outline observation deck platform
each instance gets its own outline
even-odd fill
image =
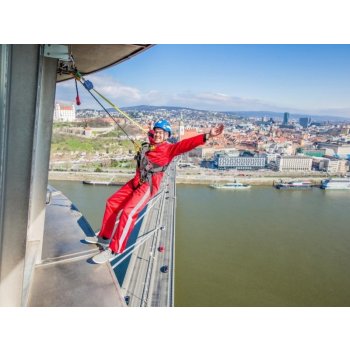
[[[109,263],[99,265],[91,263],[91,257],[99,252],[99,246],[85,243],[84,239],[86,235],[93,236],[94,232],[84,217],[67,197],[49,186],[47,201],[42,257],[41,263],[35,266],[29,289],[27,306],[43,307],[54,306],[64,307],[71,306],[75,307],[82,306],[88,307],[95,306],[127,306],[121,294],[120,287],[113,271]]]

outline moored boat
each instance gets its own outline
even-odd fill
[[[111,186],[120,186],[124,184],[122,183],[115,182],[99,181],[84,181],[86,180],[82,181],[84,183],[82,184],[89,185],[94,185]]]
[[[279,189],[311,189],[312,187],[312,183],[309,181],[291,181],[289,182],[280,182],[275,185],[276,188]]]
[[[346,178],[332,178],[324,180],[322,180],[321,184],[321,188],[327,190],[350,190],[350,178],[348,177]]]
[[[223,189],[238,190],[247,189],[251,188],[251,185],[244,184],[237,182],[233,182],[235,183],[219,184],[213,184],[209,186],[216,189]]]

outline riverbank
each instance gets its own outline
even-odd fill
[[[273,173],[265,174],[254,172],[244,174],[240,173],[220,172],[212,170],[206,170],[198,169],[194,171],[182,170],[177,171],[176,184],[198,184],[207,185],[215,183],[224,183],[238,181],[246,184],[250,184],[256,186],[271,186],[282,179],[284,181],[291,181],[296,179],[301,180],[306,180],[310,181],[315,185],[319,185],[322,179],[324,179],[328,176],[325,174],[320,175],[290,174]],[[134,172],[115,172],[111,173],[107,172],[94,172],[50,171],[49,174],[49,180],[85,181],[113,182],[120,183],[124,183],[128,181],[134,176]]]

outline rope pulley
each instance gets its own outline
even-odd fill
[[[87,80],[85,80],[83,84],[84,87],[89,91],[93,89],[93,85],[91,81]]]

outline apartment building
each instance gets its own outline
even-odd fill
[[[266,165],[266,157],[264,156],[246,157],[242,157],[234,155],[224,154],[217,154],[214,159],[214,164],[217,168],[222,170],[227,169],[251,170],[253,170],[264,168]]]
[[[342,159],[336,159],[322,158],[320,161],[319,166],[319,170],[323,170],[328,172],[329,173],[338,173],[345,174],[348,170],[348,163],[346,160]]]
[[[303,156],[282,156],[277,158],[276,164],[279,171],[310,171],[312,167],[312,158]]]

